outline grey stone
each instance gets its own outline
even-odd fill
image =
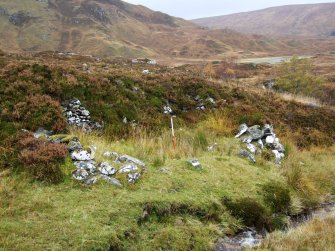
[[[172,108],[168,105],[167,105],[163,107],[164,113],[165,114],[172,114],[173,112]]]
[[[195,168],[200,169],[202,168],[202,166],[198,159],[192,159],[187,162],[191,165],[191,166]]]
[[[248,126],[245,124],[241,124],[239,127],[239,131],[237,135],[236,134],[235,138],[238,138],[248,131]]]
[[[242,141],[243,143],[247,143],[247,144],[252,142],[253,140],[254,139],[250,136],[246,136],[248,137],[244,137]]]
[[[79,141],[71,140],[68,145],[67,147],[70,152],[72,152],[76,150],[82,150],[83,148],[83,147]]]
[[[136,171],[139,169],[136,165],[132,164],[128,164],[123,166],[122,166],[118,172],[121,173],[128,173]]]
[[[263,130],[264,137],[265,136],[269,136],[274,134],[273,131],[273,126],[268,124],[265,124],[262,130]]]
[[[116,169],[110,165],[110,164],[106,162],[102,162],[99,166],[99,168],[98,168],[101,174],[108,176],[111,176],[115,174],[116,173]]]
[[[84,110],[80,112],[82,113],[81,114],[86,117],[90,115],[90,112],[88,110]]]
[[[249,158],[249,160],[250,160],[254,163],[256,163],[256,160],[254,155],[248,151],[246,150],[241,150],[240,152],[240,156],[242,157]]]
[[[97,169],[96,167],[96,163],[93,161],[77,161],[79,162],[74,162],[74,165],[78,168],[76,169],[80,169],[88,171],[93,174],[95,173]]]
[[[207,101],[213,105],[217,104],[216,103],[216,102],[213,98],[209,97],[208,99],[207,97]]]
[[[117,160],[121,162],[126,162],[136,164],[136,165],[144,167],[145,165],[146,164],[142,161],[136,158],[132,157],[128,155],[122,155],[118,157]]]
[[[71,153],[71,156],[72,160],[77,161],[88,161],[93,159],[89,153],[85,150],[76,150]]]
[[[262,149],[264,148],[264,144],[262,140],[263,139],[259,139],[257,142],[261,150]]]
[[[89,176],[89,174],[86,170],[82,169],[79,169],[75,170],[72,174],[73,178],[79,181],[81,181],[86,180]]]
[[[96,178],[98,177],[94,177],[90,178],[84,181],[84,184],[87,185],[91,185],[96,183],[98,179]]]
[[[129,173],[127,176],[128,182],[131,183],[136,183],[139,179],[141,175],[138,173]]]
[[[268,145],[274,144],[275,140],[275,136],[271,135],[269,136],[267,136],[265,140],[265,143]]]
[[[206,109],[205,105],[201,104],[200,104],[195,108],[198,110],[205,111]]]
[[[257,150],[256,146],[251,143],[249,143],[247,144],[247,148],[251,153],[255,154]]]
[[[273,154],[274,152],[275,158],[275,163],[279,165],[280,165],[282,160],[285,156],[282,152],[281,154],[278,150],[272,150]]]
[[[120,181],[118,179],[103,175],[100,177],[107,182],[118,187],[122,187],[122,185]]]
[[[257,140],[262,138],[264,135],[262,130],[261,130],[259,125],[254,125],[256,126],[253,126],[249,128],[248,129],[249,134],[252,138],[253,140]]]

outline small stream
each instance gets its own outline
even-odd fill
[[[257,232],[254,228],[248,228],[236,235],[235,236],[222,238],[218,240],[215,247],[215,251],[239,251],[245,248],[252,248],[260,246],[268,234],[270,234],[265,231],[261,232]],[[286,232],[291,229],[305,224],[314,219],[323,219],[331,215],[335,210],[335,201],[330,203],[325,203],[320,205],[320,207],[312,210],[307,210],[297,215],[290,216],[290,222],[286,228],[281,231]]]

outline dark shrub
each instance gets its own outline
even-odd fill
[[[34,74],[42,76],[42,77],[48,79],[49,81],[52,77],[52,73],[48,66],[44,65],[34,64],[32,67],[32,71]]]
[[[262,188],[264,195],[264,200],[266,204],[270,206],[274,214],[275,213],[287,213],[291,202],[290,192],[289,191],[284,185],[278,182],[270,182],[266,184],[265,183]]]
[[[63,180],[63,176],[62,172],[60,168],[60,164],[64,161],[67,155],[67,149],[65,145],[61,144],[55,144],[48,142],[42,141],[33,137],[31,134],[26,134],[19,139],[17,143],[17,147],[20,152],[18,157],[19,161],[23,166],[36,180],[45,182],[50,183],[58,183]]]
[[[29,96],[22,102],[17,103],[14,109],[13,116],[18,120],[23,122],[26,129],[35,130],[40,127],[43,127],[49,130],[53,130],[57,132],[62,131],[66,128],[66,122],[61,110],[59,102],[54,100],[50,96],[42,95],[35,95],[33,96]]]
[[[231,212],[233,216],[242,220],[245,226],[252,227],[256,227],[257,229],[261,229],[266,226],[268,225],[269,214],[264,206],[259,203],[256,199],[250,198],[246,197],[248,198],[243,198],[236,201],[232,201],[228,199],[224,199],[223,203]]]

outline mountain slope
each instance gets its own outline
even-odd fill
[[[278,36],[330,36],[335,30],[335,3],[324,3],[326,4],[294,5],[269,8],[257,11],[234,14],[222,16],[205,18],[192,20],[194,23],[203,26],[213,28],[227,28],[235,30],[239,32],[250,34],[252,33],[265,35]]]
[[[204,59],[223,56],[232,53],[243,51],[247,53],[275,53],[280,54],[298,48],[305,48],[299,43],[295,43],[270,39],[260,36],[241,34],[231,30],[225,29],[215,31],[203,28],[183,19],[172,17],[163,13],[153,11],[145,7],[126,3],[119,0],[2,0],[0,4],[0,50],[11,52],[67,51],[85,55],[94,55],[102,57],[116,56],[131,57],[151,57],[155,56],[181,58],[200,58]]]

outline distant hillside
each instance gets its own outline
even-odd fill
[[[205,59],[242,51],[248,53],[267,53],[278,54],[291,52],[297,49],[306,51],[311,46],[300,41],[281,41],[259,36],[241,34],[228,29],[219,30],[215,31],[197,26],[191,22],[162,13],[153,11],[145,7],[131,4],[118,0],[0,0],[0,49],[7,52],[29,52],[50,51],[73,52],[84,55],[94,55],[102,57],[116,56],[131,57],[151,57],[155,56],[179,58],[198,58]],[[313,51],[324,51],[325,49],[319,44]]]
[[[335,35],[335,3],[327,3],[323,4],[295,5],[276,7],[255,11],[228,15],[215,17],[211,17],[193,20],[194,23],[203,26],[213,28],[227,28],[248,34],[256,34],[276,36],[328,36]]]

